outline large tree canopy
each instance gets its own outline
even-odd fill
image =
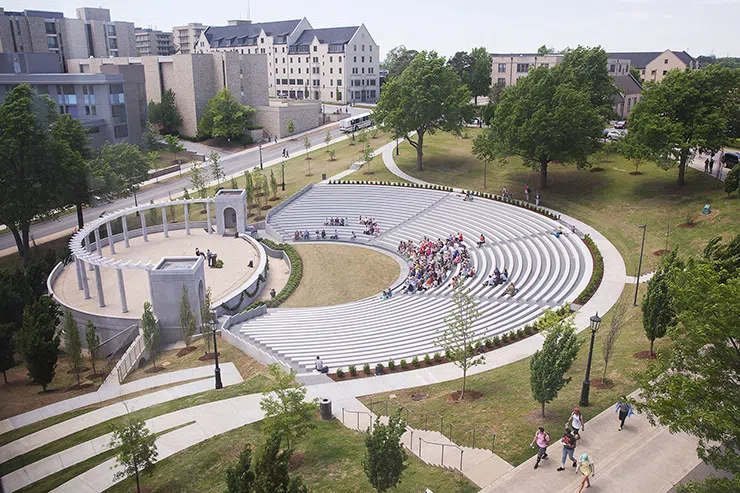
[[[610,98],[615,90],[606,68],[606,53],[600,48],[578,48],[567,51],[561,64],[551,68],[540,67],[529,72],[528,76],[518,80],[517,84],[503,91],[489,130],[475,138],[473,153],[483,161],[503,160],[514,155],[522,158],[524,164],[540,172],[540,188],[546,188],[548,165],[552,162],[573,163],[580,168],[588,166],[588,158],[598,148],[605,119],[611,112]]]
[[[381,66],[388,71],[388,80],[394,77],[401,75],[411,62],[418,54],[418,50],[409,50],[404,45],[400,45],[391,49],[387,52],[386,57]]]
[[[65,113],[59,117],[54,124],[52,130],[53,136],[64,149],[60,156],[63,172],[65,176],[63,193],[65,201],[75,205],[79,228],[84,227],[83,206],[89,203],[90,197],[90,169],[87,161],[91,156],[91,151],[89,145],[89,138],[87,132],[80,121]]]
[[[91,173],[94,178],[91,189],[94,193],[110,200],[127,196],[138,189],[138,184],[148,178],[149,163],[147,157],[137,146],[124,142],[114,144],[104,144],[97,155],[91,162]]]
[[[149,107],[149,122],[160,125],[165,133],[169,134],[178,129],[182,123],[182,119],[176,106],[175,99],[175,92],[171,89],[167,89],[162,95],[162,99],[160,103],[156,103],[150,100]]]
[[[404,136],[417,151],[417,169],[422,171],[423,141],[426,134],[432,134],[438,130],[459,132],[465,122],[473,116],[470,91],[461,82],[459,77],[445,64],[445,60],[434,52],[424,52],[418,54],[402,74],[386,83],[373,114],[374,120],[394,135]],[[416,132],[416,140],[410,137],[411,132]]]
[[[727,144],[734,115],[740,105],[740,72],[718,66],[712,66],[705,70],[685,71],[674,70],[669,72],[660,83],[646,83],[641,101],[634,107],[629,120],[629,133],[624,142],[625,148],[631,155],[653,161],[666,168],[673,166],[678,162],[678,186],[684,186],[687,163],[696,147],[701,147],[718,150]]]
[[[241,104],[227,88],[224,88],[207,103],[205,110],[199,124],[199,131],[203,134],[211,137],[224,139],[239,138],[243,138],[251,117],[257,111],[253,108]]]
[[[470,56],[471,60],[470,79],[466,82],[469,86],[476,105],[478,96],[483,96],[489,93],[491,86],[491,57],[484,47],[479,47],[472,50]]]

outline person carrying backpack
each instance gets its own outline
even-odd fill
[[[620,400],[616,406],[616,410],[620,423],[618,430],[622,432],[625,422],[626,418],[633,414],[633,410],[631,405],[627,401],[626,397],[622,396]]]
[[[563,437],[561,438],[561,442],[563,446],[562,452],[562,456],[561,467],[558,468],[557,471],[563,471],[565,466],[566,460],[569,457],[572,462],[572,467],[576,468],[577,462],[574,456],[574,451],[576,447],[577,442],[575,438],[572,434],[570,428],[566,427]]]
[[[531,443],[532,448],[536,442],[538,448],[537,459],[533,469],[538,469],[541,459],[548,459],[547,448],[550,441],[550,437],[543,427],[539,427]]]

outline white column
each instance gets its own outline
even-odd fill
[[[208,201],[207,203],[206,201],[207,221],[207,230],[208,234],[211,234],[211,222],[210,205],[210,201]]]
[[[145,242],[148,242],[147,230],[145,214],[146,213],[142,212],[141,211],[140,216],[142,231],[142,235]]]
[[[129,243],[129,237],[127,221],[127,216],[123,215],[121,219],[122,223],[122,227],[125,247],[127,248],[130,246]]]
[[[83,275],[82,276],[82,280],[84,293],[84,297],[85,299],[89,299],[91,298],[89,288],[88,279],[85,270],[85,266],[84,261],[80,260],[80,269]]]
[[[167,238],[169,237],[168,230],[167,216],[166,211],[166,207],[162,206],[161,210],[162,214],[163,228],[164,237]]]
[[[75,257],[75,266],[77,278],[78,290],[83,290],[82,276],[84,275],[84,271],[82,270],[81,269],[80,261]]]
[[[96,253],[100,256],[102,257],[102,249],[100,243],[100,236],[99,229],[97,226],[94,231],[95,239]]]
[[[110,221],[106,223],[106,227],[109,243],[110,253],[112,254],[116,254],[115,248],[115,244],[114,240],[111,226]]]
[[[91,253],[91,247],[89,239],[89,235],[87,235],[84,239],[85,247],[87,252],[90,253]],[[93,265],[89,263],[88,264],[88,270],[91,271],[93,270]]]
[[[122,313],[127,313],[128,311],[125,287],[122,269],[118,268],[120,269],[116,269],[118,281],[119,291],[121,303],[121,309]]]
[[[186,202],[186,204],[184,204],[184,214],[185,224],[186,234],[188,235],[192,234],[190,233],[189,216],[189,206]]]
[[[98,299],[98,303],[100,307],[106,307],[105,302],[101,275],[99,266],[95,264],[94,268],[95,272],[96,284]]]

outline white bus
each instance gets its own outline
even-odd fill
[[[372,126],[373,124],[369,113],[363,113],[358,115],[350,117],[340,121],[340,131],[347,133],[356,131],[361,128],[368,127]]]

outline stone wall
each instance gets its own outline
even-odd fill
[[[319,102],[309,102],[305,102],[264,106],[257,107],[257,112],[255,116],[255,122],[264,127],[264,129],[271,138],[277,135],[281,138],[289,136],[287,129],[289,120],[293,120],[295,125],[295,133],[298,133],[315,128],[320,125],[321,118]]]

